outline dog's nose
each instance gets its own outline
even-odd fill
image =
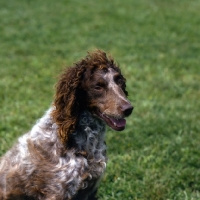
[[[132,112],[134,108],[131,104],[126,104],[122,106],[122,111],[126,117],[130,115]]]

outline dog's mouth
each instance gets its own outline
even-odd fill
[[[98,117],[102,119],[108,126],[117,131],[121,131],[125,129],[126,123],[126,119],[122,118],[115,117],[113,116],[109,116],[105,114],[100,112],[99,110],[96,114],[98,115]]]

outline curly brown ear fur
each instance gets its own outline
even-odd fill
[[[79,105],[77,99],[77,91],[81,82],[83,74],[85,70],[85,67],[76,65],[78,66],[69,68],[66,70],[64,72],[61,76],[56,86],[56,91],[54,103],[55,108],[52,113],[52,116],[59,128],[58,129],[58,133],[62,142],[66,143],[67,140],[70,133],[75,129],[76,123],[78,119],[79,109]]]

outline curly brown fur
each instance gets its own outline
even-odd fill
[[[78,119],[79,109],[79,103],[77,100],[78,96],[77,95],[84,71],[85,71],[85,67],[77,66],[68,69],[62,74],[58,83],[57,82],[56,90],[56,94],[54,103],[55,109],[52,113],[52,116],[58,126],[58,131],[60,138],[63,143],[67,143],[66,142],[68,138],[68,135],[74,131]]]
[[[98,50],[88,54],[84,59],[83,59],[64,71],[59,80],[56,86],[56,92],[53,104],[45,114],[33,127],[30,131],[18,139],[17,144],[0,159],[0,200],[97,200],[96,196],[98,184],[105,170],[107,161],[105,139],[105,126],[106,124],[116,131],[120,131],[125,128],[126,122],[124,118],[130,115],[133,109],[130,103],[127,99],[127,94],[125,80],[119,68],[114,62],[112,58],[106,56],[105,52]]]

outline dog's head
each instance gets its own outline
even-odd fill
[[[85,58],[78,62],[73,66],[64,71],[56,87],[56,92],[54,104],[55,108],[52,115],[59,128],[59,134],[63,142],[66,142],[68,136],[75,128],[81,111],[87,110],[102,120],[113,129],[119,131],[124,130],[126,123],[125,117],[129,116],[132,112],[133,108],[127,97],[128,93],[126,90],[126,81],[119,68],[114,62],[112,58],[108,57],[104,51],[97,50],[88,54]]]

